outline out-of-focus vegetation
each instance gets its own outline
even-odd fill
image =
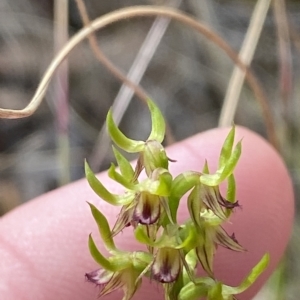
[[[216,47],[188,28],[171,21],[141,81],[143,87],[160,106],[166,117],[171,130],[168,140],[179,140],[218,125],[218,119],[233,66],[232,62]],[[57,116],[56,99],[64,90],[62,84],[52,84],[43,103],[34,115],[28,118],[12,120],[0,120],[0,215],[16,206],[58,186],[63,161],[58,159],[59,116]],[[284,12],[275,18],[273,6],[268,13],[252,64],[252,68],[262,84],[268,96],[270,109],[275,119],[275,130],[280,142],[281,152],[293,178],[298,206],[300,191],[300,107],[299,102],[300,58],[300,1],[286,1],[288,29],[281,41],[287,52],[281,52],[278,28],[285,16]],[[54,55],[55,34],[53,28],[54,10],[53,1],[23,0],[0,0],[0,106],[4,108],[24,108],[33,95],[41,77]],[[107,112],[118,92],[121,85],[119,81],[96,60],[87,41],[73,51],[69,58],[69,116],[68,127],[70,167],[70,177],[72,181],[83,177],[83,161],[85,157],[91,158],[99,170],[106,168],[112,159],[109,153],[102,155],[106,148],[101,144],[97,146],[97,140]],[[205,22],[221,36],[238,52],[242,44],[255,5],[254,1],[230,0],[184,0],[179,8]],[[114,24],[97,33],[98,42],[104,53],[120,68],[125,72],[129,70],[153,22],[153,18],[139,18]],[[235,122],[266,136],[264,122],[258,105],[251,90],[244,85],[235,117]],[[122,130],[134,138],[147,136],[150,121],[146,107],[135,96],[121,123]],[[300,276],[300,263],[296,263],[299,251],[299,216],[296,220],[294,235],[287,256],[285,283],[286,293],[284,299],[298,299],[297,289]],[[86,2],[89,15],[92,19],[118,8],[132,5],[151,4],[168,5],[179,1],[149,0],[104,1],[90,0]],[[69,0],[69,31],[70,37],[83,26],[75,1]]]

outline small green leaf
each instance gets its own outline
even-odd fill
[[[113,146],[112,147],[113,151],[119,167],[122,175],[129,181],[131,181],[133,178],[135,173],[133,168],[129,161]]]
[[[109,110],[106,120],[108,132],[109,132],[111,138],[117,146],[126,151],[130,153],[135,153],[143,151],[145,142],[141,141],[137,141],[127,138],[119,129],[116,125],[113,119],[112,112],[113,111]]]
[[[109,177],[119,183],[125,187],[130,190],[134,190],[135,186],[135,185],[128,180],[128,179],[116,172],[116,168],[114,164],[112,163],[108,171],[108,173]]]
[[[165,132],[165,123],[164,118],[159,108],[158,107],[152,100],[148,99],[147,103],[150,111],[152,124],[152,129],[150,134],[147,140],[154,140],[159,142],[160,144],[164,140]]]
[[[222,147],[219,160],[219,165],[218,169],[222,169],[225,165],[228,159],[230,158],[233,146],[235,135],[235,126],[233,126],[226,138]]]
[[[111,231],[107,220],[105,217],[93,204],[89,203],[88,202],[89,205],[94,218],[98,226],[99,231],[105,246],[108,251],[116,250],[116,247],[113,240]]]
[[[233,174],[232,174],[228,177],[227,182],[228,180],[227,192],[226,199],[231,202],[234,203],[236,200],[236,186],[235,179]]]
[[[223,294],[226,295],[234,295],[239,294],[243,292],[249,288],[256,280],[267,267],[269,263],[270,259],[270,256],[267,252],[258,263],[238,287],[232,287],[225,285],[223,285]]]
[[[90,186],[97,195],[104,200],[110,204],[115,205],[121,205],[124,203],[122,203],[118,200],[118,196],[111,194],[102,184],[97,178],[93,172],[90,168],[87,162],[85,160],[85,174],[87,179]]]
[[[106,270],[110,271],[115,272],[116,270],[112,265],[109,260],[105,258],[97,248],[95,244],[91,235],[90,233],[88,243],[91,256],[93,257],[96,262]]]
[[[184,172],[177,176],[173,181],[171,189],[171,193],[169,197],[169,205],[172,218],[175,224],[176,222],[177,224],[177,212],[180,200],[184,194],[188,192],[191,189],[198,183],[199,183],[199,174],[195,172],[189,171],[188,172]]]

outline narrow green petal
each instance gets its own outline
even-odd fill
[[[177,224],[177,212],[180,200],[184,194],[194,187],[198,182],[199,184],[199,174],[194,172],[189,171],[181,174],[176,177],[173,181],[171,189],[171,193],[169,197],[169,205],[172,218],[175,224],[176,222]]]
[[[236,187],[235,178],[233,174],[232,174],[228,177],[227,182],[228,182],[227,191],[226,199],[231,202],[234,203],[236,200]]]
[[[133,168],[129,161],[113,146],[112,147],[113,151],[119,167],[122,175],[129,181],[131,181],[133,178],[135,173]]]
[[[243,252],[247,250],[241,246],[237,241],[234,236],[227,235],[229,234],[220,226],[219,225],[216,229],[216,237],[215,235],[216,240],[215,242],[220,245],[228,249],[239,252]]]
[[[105,258],[97,248],[95,244],[91,235],[90,233],[88,243],[91,256],[93,257],[96,262],[106,270],[110,271],[115,272],[116,270],[112,265],[109,260]]]
[[[219,191],[218,188],[206,186],[202,191],[202,193],[201,197],[203,202],[208,208],[212,210],[214,214],[220,218],[220,219],[225,220],[227,219],[227,216],[224,211],[220,203],[221,203],[221,199],[222,199]]]
[[[98,226],[99,231],[105,246],[108,251],[116,250],[116,247],[112,238],[112,234],[107,220],[105,217],[93,204],[89,203],[88,202],[89,205],[94,218]]]
[[[108,171],[108,173],[109,177],[119,183],[125,187],[130,190],[134,190],[135,186],[135,185],[128,180],[129,179],[125,177],[116,172],[116,168],[114,164],[112,163]]]
[[[134,204],[132,201],[130,204],[126,205],[123,206],[118,216],[114,226],[112,230],[112,235],[113,237],[120,233],[127,225],[131,223],[134,211]]]
[[[126,151],[130,153],[132,153],[141,152],[144,148],[144,144],[146,144],[142,141],[137,141],[127,138],[119,129],[116,125],[113,119],[112,112],[113,111],[109,110],[106,120],[108,132],[109,132],[111,138],[117,146]]]
[[[242,146],[241,141],[239,141],[236,146],[230,157],[227,162],[224,168],[221,173],[220,180],[222,181],[226,178],[232,174],[237,164],[239,159],[242,152]]]
[[[192,220],[196,227],[198,228],[201,226],[200,213],[201,209],[203,204],[201,200],[200,191],[201,187],[198,185],[196,185],[193,189],[188,197],[188,199],[187,201],[189,213]]]
[[[164,118],[159,108],[158,107],[152,100],[148,99],[147,103],[150,111],[151,116],[152,126],[151,132],[147,140],[155,140],[159,142],[160,144],[164,140],[165,132],[165,123]]]
[[[208,163],[206,159],[205,162],[202,172],[204,174],[209,174],[210,173],[209,170]]]
[[[119,197],[110,193],[102,184],[97,178],[93,172],[90,168],[87,162],[85,160],[85,174],[87,179],[90,186],[97,195],[104,200],[110,204],[115,205],[122,205],[123,203],[119,201]]]
[[[230,158],[233,146],[235,135],[235,126],[233,126],[226,138],[222,147],[219,160],[219,165],[218,169],[222,169],[225,165],[228,159]]]
[[[196,249],[196,254],[201,265],[204,270],[207,274],[209,276],[214,279],[213,268],[213,260],[215,251],[215,247],[214,243],[209,237],[207,233],[205,231],[204,235],[204,239],[199,245]]]
[[[223,286],[223,294],[226,295],[234,295],[239,294],[243,292],[249,288],[256,280],[267,267],[269,263],[270,259],[270,256],[267,252],[258,263],[238,287],[232,287],[224,285]]]

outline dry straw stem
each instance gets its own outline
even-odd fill
[[[266,16],[270,6],[271,0],[258,0],[254,9],[247,32],[239,54],[239,58],[247,65],[250,65],[254,55],[254,53],[258,43]],[[241,90],[244,82],[245,76],[245,72],[236,66],[233,71],[232,75],[229,82],[225,97],[220,116],[219,122],[219,126],[230,126],[233,121],[234,117],[240,97]]]
[[[285,118],[287,114],[287,105],[289,101],[292,88],[292,72],[293,74],[292,65],[291,42],[290,40],[289,27],[285,0],[273,0],[273,6],[278,38],[278,52],[280,68],[280,85],[281,99],[282,99],[285,111]]]
[[[171,18],[180,22],[196,30],[214,43],[226,53],[233,61],[237,65],[244,71],[247,80],[261,106],[263,115],[266,123],[267,131],[270,142],[276,147],[278,146],[277,140],[274,128],[272,115],[268,107],[268,103],[267,98],[264,92],[256,78],[248,67],[241,61],[236,53],[221,37],[206,26],[193,18],[175,9],[168,8],[164,8],[157,6],[135,6],[114,11],[96,19],[88,26],[85,27],[72,37],[66,45],[53,60],[47,70],[30,102],[25,108],[20,110],[0,109],[0,117],[12,119],[26,117],[32,115],[41,103],[45,94],[51,79],[58,66],[77,45],[92,33],[108,25],[122,20],[144,16],[161,16]]]
[[[92,50],[95,56],[113,75],[132,89],[133,89],[135,93],[140,99],[146,103],[149,97],[145,91],[138,85],[133,82],[120,70],[107,58],[98,45],[96,37],[93,30],[88,36],[89,43]],[[91,22],[90,21],[84,2],[81,0],[75,0],[84,26],[88,27]]]
[[[116,78],[122,82],[122,85],[117,95],[112,104],[114,119],[117,125],[120,123],[126,111],[134,93],[146,104],[146,101],[149,97],[142,87],[140,87],[139,83],[145,72],[170,22],[170,18],[157,17],[155,20],[140,49],[127,75],[126,75],[113,64],[104,54],[98,44],[95,34],[93,33],[88,37],[90,46],[95,56],[101,64],[103,64]],[[107,134],[105,123],[100,130],[91,154],[90,161],[90,165],[95,169],[99,169],[109,149],[110,139]],[[83,0],[75,0],[84,26],[88,26],[91,22],[88,15],[86,7]],[[166,144],[171,144],[175,142],[171,129],[168,123],[166,123]],[[168,2],[172,7],[177,7],[181,4],[182,0],[172,0]]]
[[[58,165],[60,165],[59,174],[59,180],[60,186],[70,182],[70,146],[68,132],[69,115],[68,98],[69,94],[68,75],[68,60],[66,59],[59,67],[54,78],[54,94],[51,99],[55,108],[57,133],[57,155]],[[68,42],[68,0],[55,0],[54,5],[54,51],[56,53]]]

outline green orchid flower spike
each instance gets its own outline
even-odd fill
[[[236,198],[236,186],[234,171],[242,152],[242,141],[235,143],[235,125],[230,131],[221,149],[217,171],[212,174],[206,161],[201,171],[188,170],[173,178],[169,168],[169,160],[162,144],[165,133],[165,121],[160,111],[153,101],[147,100],[152,122],[152,128],[147,141],[137,141],[128,138],[119,130],[114,121],[111,109],[107,116],[107,126],[109,134],[116,146],[126,152],[139,154],[135,168],[114,145],[113,151],[118,165],[112,164],[108,171],[108,176],[124,188],[124,192],[117,194],[111,193],[100,181],[85,161],[85,172],[88,183],[93,190],[107,205],[120,206],[120,211],[111,230],[105,217],[93,204],[89,204],[93,216],[98,226],[99,233],[108,254],[107,258],[98,248],[90,234],[88,244],[91,255],[99,266],[96,270],[86,274],[86,280],[99,286],[99,297],[104,296],[116,290],[123,290],[123,300],[129,300],[135,295],[145,277],[163,286],[164,300],[191,300],[195,299],[220,300],[231,300],[251,286],[268,265],[269,255],[265,255],[238,287],[232,287],[225,284],[214,275],[214,258],[219,245],[231,251],[245,252],[243,246],[239,244],[234,234],[228,234],[223,226],[240,205]],[[122,231],[133,229],[133,238],[148,250],[128,252],[117,248],[114,238]],[[186,205],[190,216],[183,223],[178,222],[178,208],[185,195],[187,195]],[[200,268],[205,272],[206,276],[198,277],[196,271]],[[220,186],[225,181],[228,190],[224,193]],[[145,177],[140,175],[145,169]]]

